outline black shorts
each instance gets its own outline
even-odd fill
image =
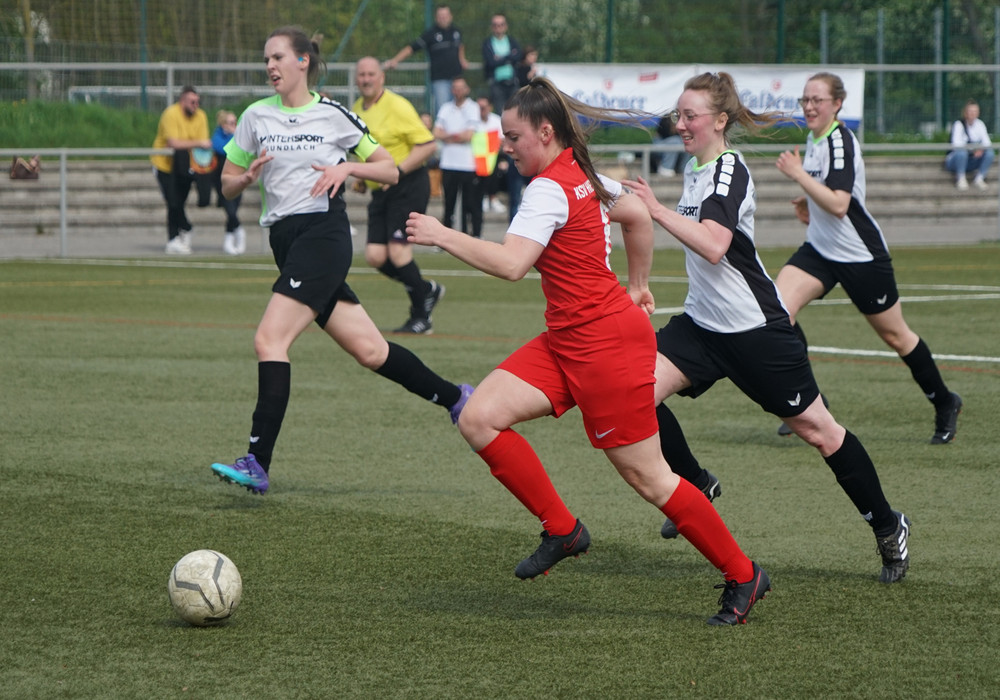
[[[270,245],[280,273],[272,288],[272,292],[284,295],[306,304],[317,313],[316,323],[321,327],[325,326],[336,304],[339,300],[360,303],[359,299],[347,284],[346,279],[351,263],[353,251],[348,218],[345,211],[340,207],[327,212],[293,215],[279,221],[270,227]]]
[[[756,329],[740,333],[717,333],[700,327],[685,313],[671,318],[668,324],[657,332],[657,349],[691,381],[692,386],[678,393],[695,399],[710,388],[717,381],[727,377],[750,398],[760,405],[764,410],[782,418],[799,415],[814,401],[820,393],[809,363],[806,349],[787,319]]]
[[[890,258],[858,263],[847,263],[831,261],[825,258],[809,243],[804,243],[785,264],[797,267],[820,281],[824,287],[824,296],[839,283],[859,311],[866,315],[878,314],[892,307],[900,299]]]
[[[368,224],[367,243],[387,245],[390,241],[406,243],[405,224],[411,212],[425,213],[427,208],[430,196],[430,179],[426,167],[422,167],[403,176],[398,184],[385,190],[374,190],[368,208]]]

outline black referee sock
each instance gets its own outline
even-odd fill
[[[258,395],[256,407],[253,413],[249,452],[254,455],[264,470],[268,472],[275,443],[281,428],[290,393],[290,363],[286,362],[265,361],[258,364]]]
[[[883,493],[877,473],[869,455],[857,437],[847,430],[842,446],[834,453],[824,459],[835,475],[838,483],[861,514],[867,518],[877,537],[883,537],[895,532],[897,523],[890,506]]]
[[[700,465],[691,452],[680,425],[675,416],[665,403],[660,403],[656,408],[656,412],[661,450],[672,471],[702,490],[708,483],[708,473]]]
[[[390,341],[389,352],[385,363],[374,372],[399,384],[411,392],[433,403],[449,408],[457,402],[462,394],[460,388],[454,384],[445,380],[432,371],[411,351]]]
[[[420,270],[415,261],[411,260],[408,264],[396,268],[399,281],[403,283],[411,302],[412,313],[416,317],[425,318],[425,299],[430,289],[429,283],[423,279]]]
[[[907,355],[901,358],[909,368],[914,379],[918,384],[925,395],[937,408],[946,408],[951,406],[951,393],[943,381],[929,348],[923,340],[919,339],[915,348]]]

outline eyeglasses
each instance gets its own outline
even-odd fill
[[[682,114],[679,110],[675,109],[667,113],[667,116],[672,123],[677,124],[683,116],[684,122],[691,122],[702,116],[720,114],[717,112],[713,112],[697,114],[688,112]]]
[[[812,104],[817,106],[823,102],[827,101],[831,101],[834,99],[831,97],[802,97],[797,100],[798,104],[803,107],[805,107]]]

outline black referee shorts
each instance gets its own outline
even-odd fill
[[[806,349],[787,319],[742,333],[718,333],[701,328],[685,313],[673,317],[657,334],[657,351],[671,361],[691,382],[692,386],[678,393],[695,399],[719,380],[727,377],[748,396],[766,411],[782,418],[799,415],[814,401],[820,393],[809,363]]]
[[[430,196],[430,178],[425,166],[406,174],[396,185],[384,190],[374,190],[368,208],[368,222],[367,243],[387,245],[390,241],[406,243],[405,226],[406,220],[411,212],[425,213],[427,208]]]

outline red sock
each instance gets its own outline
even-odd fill
[[[753,578],[752,562],[742,551],[713,506],[699,489],[682,478],[676,490],[660,510],[674,523],[681,534],[722,573],[725,580],[735,580],[739,583],[745,583]]]
[[[511,429],[503,431],[489,444],[477,453],[490,468],[491,474],[502,484],[534,515],[541,521],[543,528],[553,535],[566,535],[573,531],[576,521],[559,496],[535,452],[526,440]]]

